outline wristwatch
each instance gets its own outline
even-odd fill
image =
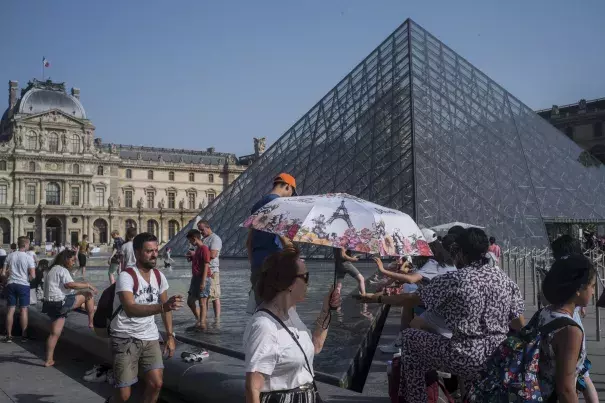
[[[168,335],[171,336],[176,339],[176,335],[174,331]]]

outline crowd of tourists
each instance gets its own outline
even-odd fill
[[[384,304],[401,307],[400,329],[394,343],[380,348],[385,353],[397,353],[397,377],[389,380],[396,385],[398,402],[429,402],[428,379],[439,379],[439,373],[452,375],[445,392],[459,393],[468,402],[506,402],[506,393],[528,394],[527,402],[539,391],[542,402],[577,402],[579,392],[588,403],[598,402],[597,390],[590,378],[590,368],[581,318],[584,308],[593,297],[597,275],[591,261],[581,254],[580,245],[570,237],[561,237],[552,244],[554,263],[543,279],[542,290],[546,306],[526,322],[524,301],[518,286],[499,268],[502,252],[494,238],[489,238],[481,228],[452,227],[444,238],[427,228],[422,231],[433,255],[429,257],[400,257],[386,264],[376,256],[377,273],[367,280],[354,265],[359,258],[343,248],[334,248],[336,286],[327,286],[316,319],[310,329],[299,317],[295,307],[306,298],[308,285],[312,278],[298,249],[288,238],[250,229],[246,242],[250,269],[249,319],[243,335],[245,359],[245,396],[247,403],[321,402],[314,378],[313,357],[321,352],[329,330],[333,311],[339,307],[342,284],[347,274],[357,281],[359,301],[368,304]],[[94,298],[100,291],[87,281],[74,281],[72,274],[80,269],[85,276],[89,246],[85,238],[77,247],[60,250],[51,262],[31,256],[28,237],[20,237],[12,253],[0,253],[7,300],[6,341],[11,343],[14,312],[18,306],[22,337],[26,341],[31,287],[43,290],[43,312],[51,319],[51,330],[46,343],[46,367],[55,365],[55,350],[69,312],[80,309],[87,313],[90,328],[106,331],[110,341],[115,392],[107,401],[126,402],[131,396],[131,387],[138,381],[139,367],[144,375],[143,402],[157,402],[163,383],[164,357],[173,357],[176,346],[171,314],[187,303],[195,318],[195,328],[205,332],[210,310],[217,322],[221,319],[220,258],[222,243],[208,221],[201,220],[185,235],[191,247],[186,256],[191,263],[192,276],[186,300],[180,295],[168,296],[169,282],[158,268],[158,239],[152,234],[128,229],[123,240],[117,231],[112,232],[113,246],[107,262],[110,287],[103,292],[95,311]],[[284,172],[273,179],[273,189],[251,208],[251,214],[276,198],[296,196],[296,180]],[[512,364],[519,345],[536,348],[539,364],[522,372],[524,387],[509,380],[518,374]],[[161,341],[154,315],[161,315],[167,336]],[[170,266],[172,260],[169,254],[164,260]],[[379,292],[366,293],[369,286]],[[527,390],[533,384],[537,389]]]

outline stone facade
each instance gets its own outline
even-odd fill
[[[89,241],[96,245],[110,243],[110,231],[117,229],[123,235],[127,227],[134,226],[140,231],[154,232],[162,243],[167,241],[246,169],[251,160],[241,161],[232,154],[216,152],[213,148],[203,151],[184,150],[105,144],[95,136],[95,127],[87,118],[79,99],[80,90],[73,88],[70,95],[66,93],[64,84],[32,80],[17,98],[18,82],[9,81],[9,105],[0,122],[0,245],[14,242],[18,236],[27,235],[37,244],[48,242],[74,243],[81,240],[83,234],[89,235]]]
[[[576,103],[562,106],[554,105],[550,109],[546,109],[537,111],[538,114],[563,132],[589,153],[598,159],[601,163],[605,163],[605,98],[586,101],[583,99]],[[586,158],[581,159],[586,165],[590,161]]]

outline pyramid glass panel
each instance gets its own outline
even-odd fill
[[[473,223],[486,228],[487,232],[514,245],[529,247],[544,247],[548,243],[545,222],[567,220],[605,221],[605,200],[599,196],[605,191],[605,168],[573,142],[492,80],[417,24],[408,19],[277,141],[211,205],[200,213],[223,239],[223,254],[227,256],[245,256],[246,231],[238,226],[248,215],[253,204],[270,190],[272,178],[280,172],[288,172],[295,176],[302,194],[345,192],[411,214],[420,225],[431,226],[457,221]],[[178,255],[186,252],[187,244],[184,235],[193,221],[169,244]],[[305,250],[308,256],[320,256],[329,251],[319,248]]]

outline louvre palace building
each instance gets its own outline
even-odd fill
[[[154,233],[162,243],[166,242],[203,208],[211,203],[255,159],[255,154],[238,159],[234,154],[217,152],[212,148],[202,151],[171,149],[113,144],[105,144],[95,136],[95,127],[88,118],[80,99],[80,89],[74,88],[67,94],[65,83],[33,80],[19,92],[19,83],[9,80],[8,107],[0,120],[0,245],[15,242],[18,236],[27,235],[34,243],[57,242],[74,245],[85,233],[94,245],[109,243],[111,230],[118,230],[122,236],[129,227]],[[256,155],[264,150],[264,139],[256,140]]]

